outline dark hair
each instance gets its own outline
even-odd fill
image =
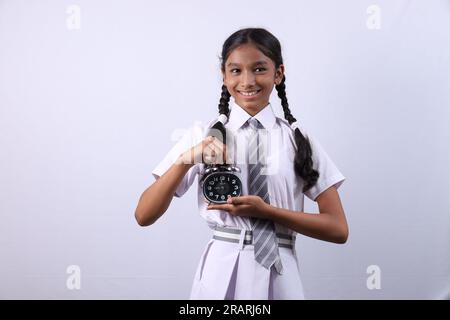
[[[283,62],[280,42],[276,37],[266,30],[261,28],[245,28],[237,31],[227,38],[223,45],[221,60],[221,69],[225,73],[225,62],[234,49],[244,44],[252,44],[273,61],[277,70]],[[312,152],[311,146],[307,136],[306,139],[297,127],[294,133],[297,150],[294,160],[294,167],[296,174],[303,178],[305,183],[303,189],[303,193],[316,184],[319,174],[316,170],[313,169]],[[275,87],[281,100],[281,104],[284,112],[285,119],[291,124],[297,121],[291,113],[286,95],[285,85],[286,77],[284,76],[280,84],[276,85]],[[230,94],[223,84],[220,102],[218,106],[220,114],[225,114],[228,118],[230,111],[229,106]],[[221,131],[225,130],[222,122],[219,121],[212,127]]]

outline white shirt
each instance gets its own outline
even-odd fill
[[[253,245],[241,246],[235,243],[211,239],[206,246],[199,262],[193,282],[190,299],[226,299],[230,288],[234,289],[231,299],[304,299],[303,289],[296,249],[278,248],[284,271],[282,275],[270,271],[255,261]],[[314,201],[320,193],[334,185],[338,188],[345,179],[318,142],[301,127],[302,134],[308,137],[312,148],[313,166],[320,174],[317,184],[306,192],[302,192],[303,180],[295,174],[293,161],[296,150],[293,130],[285,119],[275,116],[272,107],[269,103],[264,109],[254,116],[268,132],[269,142],[265,147],[267,157],[266,168],[270,205],[295,211],[303,211],[304,201],[304,194]],[[247,157],[239,156],[247,153],[245,139],[250,131],[247,121],[250,117],[239,105],[232,103],[230,117],[225,126],[231,131],[240,147],[234,158],[242,172],[243,194],[247,194]],[[235,227],[243,229],[251,229],[250,218],[233,216],[224,211],[206,209],[207,205],[203,195],[200,178],[197,182],[198,205],[199,213],[212,229],[216,226]],[[208,125],[191,128],[158,165],[152,173],[156,177],[163,175],[177,159],[180,154],[203,140],[209,129],[218,119],[214,119]],[[196,163],[185,175],[174,194],[180,198],[194,182],[196,177],[203,172],[205,165]],[[290,234],[295,232],[275,223],[277,232]]]
[[[345,178],[316,139],[311,136],[300,124],[299,127],[304,136],[309,138],[312,150],[313,168],[319,172],[318,182],[310,189],[303,194],[303,179],[295,174],[293,161],[297,149],[294,138],[294,132],[286,120],[275,115],[270,103],[254,116],[268,132],[267,168],[268,189],[271,205],[277,207],[300,212],[304,210],[304,194],[313,201],[324,191],[333,185],[337,188],[344,182]],[[246,153],[246,145],[241,138],[248,135],[249,126],[246,122],[251,116],[237,104],[232,103],[229,120],[225,125],[235,136],[240,148],[236,155],[239,160],[238,166],[241,170],[241,177],[243,185],[243,194],[247,194],[247,159],[237,154]],[[217,121],[217,117],[205,126],[194,126],[181,138],[152,172],[156,178],[164,174],[177,159],[180,154],[196,145],[205,138],[208,129]],[[251,230],[251,223],[248,217],[233,216],[224,211],[218,210],[207,210],[207,203],[204,198],[199,177],[197,181],[198,207],[199,213],[211,228],[217,226],[236,227]],[[186,174],[175,192],[175,196],[180,197],[187,191],[204,169],[205,164],[195,164]],[[277,232],[292,234],[293,231],[281,225],[275,224]]]

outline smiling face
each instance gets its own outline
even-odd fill
[[[279,84],[283,77],[285,66],[281,65],[275,70],[275,64],[270,58],[266,56],[252,44],[244,44],[233,50],[225,62],[225,70],[222,70],[225,85],[237,104],[253,117],[269,103],[269,98],[275,84]]]

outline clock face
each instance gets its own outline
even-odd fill
[[[236,175],[232,173],[222,172],[215,172],[208,175],[204,181],[203,188],[203,192],[206,199],[214,203],[226,203],[228,196],[236,197],[242,194],[242,185],[240,179]]]

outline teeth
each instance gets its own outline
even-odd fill
[[[252,92],[239,92],[243,95],[248,96],[252,96],[258,93],[258,91],[254,91]]]

